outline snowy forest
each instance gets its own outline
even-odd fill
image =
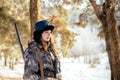
[[[20,47],[14,25],[16,23],[17,25],[21,40],[24,51],[27,47],[29,42],[33,40],[33,36],[34,26],[36,22],[44,19],[49,21],[51,24],[55,26],[55,29],[53,33],[53,36],[55,39],[57,50],[59,54],[61,63],[62,75],[62,80],[120,80],[120,25],[120,0],[0,0],[0,80],[23,80],[24,67],[24,63]]]

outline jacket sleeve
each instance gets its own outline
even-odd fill
[[[36,55],[36,49],[28,48],[27,48],[25,52],[24,58],[25,62],[25,71],[32,73],[37,72],[38,72],[39,68],[38,59]]]

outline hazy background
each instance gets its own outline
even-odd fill
[[[86,69],[90,69],[86,71],[97,69],[95,71],[99,70],[100,69],[96,67],[100,63],[103,74],[106,69],[108,71],[107,76],[103,76],[101,77],[105,79],[103,80],[108,80],[110,77],[110,72],[107,53],[106,52],[106,47],[102,30],[101,25],[101,24],[97,18],[91,5],[88,0],[41,0],[40,3],[40,16],[42,16],[42,19],[49,19],[54,20],[55,30],[53,34],[56,41],[56,46],[60,56],[62,64],[62,70],[63,70],[62,74],[64,75],[63,80],[64,80],[68,79],[66,75],[66,73],[67,73],[71,73],[77,68],[70,68],[71,65],[74,64],[77,66],[82,66]],[[22,78],[23,72],[23,67],[24,63],[22,57],[22,56],[19,45],[14,27],[14,22],[16,22],[17,23],[20,34],[21,39],[24,49],[28,46],[27,45],[28,41],[30,41],[30,19],[29,10],[30,0],[0,0],[0,52],[0,79],[7,77],[13,78],[17,77],[18,78]],[[89,72],[83,72],[85,71],[81,68],[83,67],[79,68],[78,73],[73,74],[78,75],[77,79],[75,79],[75,76],[72,76],[71,80],[86,80],[90,80],[90,79],[85,78],[85,74]],[[117,4],[116,6],[116,11],[115,15],[120,15],[119,8],[118,10],[119,6]],[[101,4],[105,1],[103,0],[96,0],[97,3],[100,8]],[[90,74],[91,79],[92,80],[94,80],[92,79],[98,80],[99,76],[94,76],[93,78]],[[18,73],[16,72],[21,72],[17,74],[19,75],[18,76],[13,73]],[[13,76],[6,75],[7,72]],[[8,71],[4,71],[5,68]],[[18,71],[18,67],[19,69],[21,71]],[[71,70],[71,72],[69,72],[69,70]],[[118,18],[117,21],[119,22]],[[69,69],[68,71],[67,70],[65,69]],[[92,72],[95,73],[97,72]],[[99,79],[102,80],[104,79]]]

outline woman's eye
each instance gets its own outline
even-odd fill
[[[50,31],[45,31],[45,33],[53,33],[51,31],[49,32]]]
[[[44,32],[47,33],[49,32]]]

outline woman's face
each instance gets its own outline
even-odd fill
[[[40,36],[42,36],[42,40],[45,41],[50,41],[51,35],[51,33],[52,35],[51,30],[45,30],[47,31],[43,31],[42,35]]]

